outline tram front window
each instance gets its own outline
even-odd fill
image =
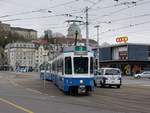
[[[87,74],[88,72],[88,58],[86,57],[74,57],[73,61],[74,59],[74,73],[77,74]]]

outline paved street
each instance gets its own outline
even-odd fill
[[[123,77],[123,85],[120,89],[114,88],[102,88],[98,87],[91,95],[87,96],[67,96],[62,93],[57,87],[47,80],[46,84],[46,88],[44,90],[43,85],[43,81],[39,79],[39,74],[37,73],[22,73],[25,75],[19,74],[18,73],[17,77],[15,73],[5,72],[0,72],[0,113],[149,113],[150,111],[150,79],[134,79],[131,77]]]

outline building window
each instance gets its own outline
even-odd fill
[[[90,72],[92,75],[94,66],[93,60],[92,56],[90,59]]]
[[[148,51],[148,57],[150,57],[150,51]]]
[[[148,57],[150,57],[150,45],[148,48]]]

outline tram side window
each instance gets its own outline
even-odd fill
[[[71,57],[65,57],[65,74],[72,74],[72,68]]]
[[[59,61],[59,60],[56,61],[57,65],[57,73],[60,72]]]
[[[54,72],[54,63],[52,63],[52,72]]]
[[[57,70],[56,71],[57,67],[56,61],[55,60],[52,64],[52,68],[53,72],[57,73],[56,72]]]
[[[47,64],[47,70],[51,71],[50,70],[50,64]]]
[[[51,73],[52,71],[52,65],[50,63],[49,70]]]
[[[57,61],[54,61],[55,69],[54,70],[56,74],[57,72]]]
[[[93,62],[93,58],[91,56],[90,61],[90,73],[92,74],[93,73],[93,69],[94,65]]]
[[[98,60],[96,58],[95,63],[95,69],[97,69],[98,65]]]
[[[63,64],[63,60],[61,59],[57,61],[57,71],[62,73],[63,69],[63,65],[61,64]]]
[[[63,66],[64,68],[63,63],[63,59],[61,59],[61,65],[62,71],[62,75],[64,75],[64,69]]]

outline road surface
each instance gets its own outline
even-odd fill
[[[19,74],[17,74],[9,72],[0,72],[0,113],[150,113],[150,80],[148,79],[141,79],[141,80],[130,78],[132,77],[124,77],[123,80],[123,85],[120,89],[114,88],[102,88],[98,87],[91,95],[87,96],[70,96],[64,95],[62,91],[61,91],[54,85],[50,82],[46,80],[46,87],[44,90],[43,85],[43,81],[39,79],[39,74],[37,73],[22,73],[25,75]]]

